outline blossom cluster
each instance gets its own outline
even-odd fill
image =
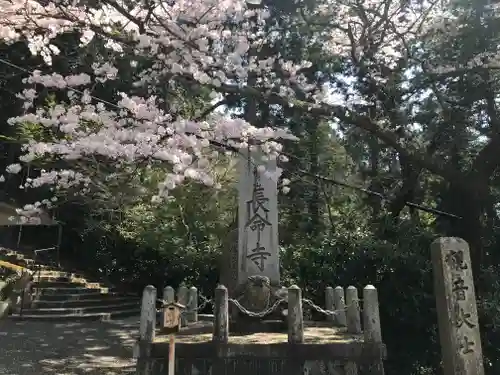
[[[25,40],[32,54],[41,56],[48,66],[61,52],[54,41],[60,34],[78,31],[82,50],[97,40],[111,53],[103,55],[91,66],[93,74],[80,73],[66,76],[35,71],[25,80],[26,88],[17,96],[24,101],[25,114],[11,119],[10,124],[34,123],[50,131],[54,138],[26,143],[21,162],[28,163],[48,157],[74,165],[74,170],[57,170],[45,171],[25,184],[30,187],[52,185],[66,190],[81,184],[81,193],[91,193],[95,176],[80,165],[95,159],[112,161],[117,168],[137,164],[165,163],[168,167],[166,177],[159,185],[155,201],[159,201],[188,178],[210,186],[215,183],[210,168],[219,156],[211,147],[223,145],[227,150],[255,149],[264,154],[263,166],[267,160],[281,158],[281,139],[296,139],[287,131],[270,127],[258,128],[244,120],[214,113],[203,119],[183,117],[174,103],[165,103],[161,93],[164,85],[173,87],[178,82],[171,77],[186,79],[213,90],[213,96],[243,91],[248,88],[258,92],[251,95],[279,95],[293,107],[297,90],[303,92],[310,108],[328,103],[328,93],[302,72],[312,66],[310,61],[290,60],[278,54],[271,56],[260,53],[275,44],[283,33],[282,26],[270,19],[271,11],[267,6],[255,6],[258,1],[232,0],[155,0],[148,2],[106,1],[90,6],[86,1],[52,0],[42,5],[36,0],[0,0],[0,40],[10,43]],[[308,36],[309,40],[323,41],[324,53],[354,60],[364,59],[372,44],[378,46],[373,57],[391,67],[402,55],[403,42],[399,36],[412,34],[415,30],[420,10],[393,0],[360,2],[352,0],[319,0],[315,9],[303,10],[299,0],[294,21],[304,25],[312,20],[327,20],[325,27]],[[134,86],[147,88],[148,96],[142,97],[123,92],[119,101],[110,103],[93,96],[92,87],[119,79],[120,72],[111,56],[126,56],[135,72],[136,81]],[[38,108],[35,103],[41,88],[67,91],[68,102]],[[19,164],[8,167],[8,173],[20,172]],[[137,61],[148,61],[145,67],[138,67]]]

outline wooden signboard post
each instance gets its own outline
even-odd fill
[[[484,368],[478,318],[469,249],[468,244],[461,238],[439,238],[431,244],[431,253],[434,272],[435,290],[444,375],[484,375]]]
[[[168,375],[175,375],[175,335],[180,331],[181,325],[181,316],[182,312],[185,308],[185,306],[175,302],[170,302],[163,305],[163,315],[162,328],[161,326],[162,333],[170,335],[169,346]]]

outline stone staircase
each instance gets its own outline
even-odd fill
[[[0,260],[6,261],[19,266],[27,268],[31,270],[35,268],[35,261],[29,257],[28,257],[23,254],[4,247],[0,247]],[[46,265],[40,265],[41,269],[47,267]]]
[[[33,274],[33,279],[29,293],[25,293],[23,308],[18,308],[10,317],[14,319],[56,321],[105,320],[140,315],[140,298],[136,295],[126,294],[100,282],[89,281],[82,274],[58,269],[53,266],[40,264],[20,253],[0,247],[0,260],[4,260],[29,269]]]

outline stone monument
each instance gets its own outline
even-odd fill
[[[444,375],[484,375],[484,368],[477,310],[469,248],[464,239],[449,237],[447,238],[439,238],[431,244],[431,252],[433,265],[437,311]]]
[[[236,262],[235,293],[232,293],[248,311],[260,312],[272,305],[276,299],[276,292],[280,287],[280,275],[278,225],[278,192],[277,185],[281,172],[275,160],[264,160],[262,153],[245,151],[239,162],[238,205],[238,241]],[[236,311],[231,314],[234,319]]]
[[[277,166],[275,161],[269,161],[264,164],[259,163],[261,158],[256,152],[251,155],[246,152],[246,160],[242,157],[239,164],[238,205],[238,285],[245,283],[250,276],[259,275],[268,277],[272,286],[280,285],[278,223],[277,190],[277,181],[281,171]],[[264,171],[259,171],[260,164],[267,169]],[[270,178],[271,174],[275,178]]]

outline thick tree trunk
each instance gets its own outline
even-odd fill
[[[368,141],[369,153],[369,167],[370,169],[368,173],[370,181],[369,189],[382,195],[384,194],[384,190],[382,185],[379,180],[380,156],[380,145],[376,137],[370,136]],[[367,202],[370,206],[372,210],[373,219],[376,220],[380,215],[382,207],[382,201],[377,197],[368,197]]]
[[[481,267],[483,263],[484,256],[483,245],[483,237],[484,231],[482,223],[482,218],[484,211],[486,202],[484,198],[488,196],[488,186],[486,181],[481,191],[471,191],[460,186],[451,184],[447,195],[448,199],[448,206],[453,208],[453,213],[461,217],[462,219],[452,221],[450,226],[448,235],[461,237],[468,242],[470,249],[472,266],[478,294],[481,292]]]

